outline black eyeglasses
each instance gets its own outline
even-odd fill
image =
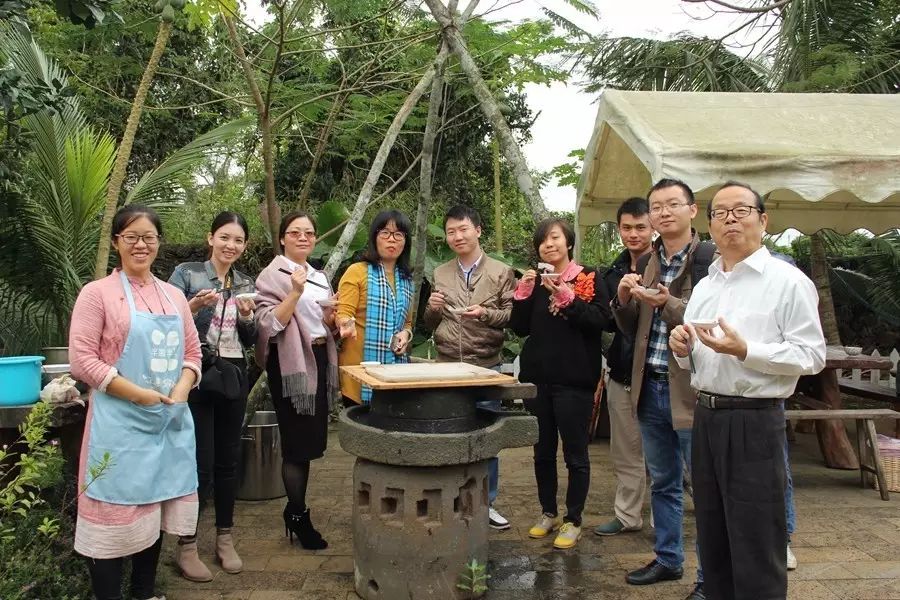
[[[378,232],[378,237],[385,240],[392,239],[398,241],[404,241],[406,238],[406,234],[401,231],[392,231],[385,229],[383,229]]]
[[[129,246],[133,246],[140,240],[148,246],[155,246],[159,243],[161,236],[157,234],[151,233],[140,235],[132,233],[128,233],[124,234],[117,234],[116,236]]]
[[[740,205],[730,209],[714,209],[710,211],[711,218],[723,221],[727,219],[729,213],[733,214],[735,218],[740,220],[749,216],[753,210],[759,211],[758,207]]]

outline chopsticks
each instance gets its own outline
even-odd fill
[[[308,278],[306,283],[313,285],[322,289],[329,290],[330,292],[330,288],[324,285],[309,279]],[[286,269],[282,268],[278,268],[278,271],[290,275],[294,274],[292,272]]]

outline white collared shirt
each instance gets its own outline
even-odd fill
[[[685,311],[684,322],[689,323],[695,319],[723,319],[744,338],[747,344],[747,356],[743,362],[734,356],[716,353],[697,339],[692,350],[696,372],[691,377],[691,384],[694,389],[716,394],[758,398],[787,398],[792,394],[800,375],[811,375],[823,370],[825,363],[826,345],[818,313],[818,296],[812,281],[797,268],[772,256],[764,246],[726,273],[722,269],[722,257],[709,266],[709,275],[695,286]],[[680,367],[690,369],[689,357],[675,357]],[[713,335],[722,336],[721,328],[716,327]]]
[[[307,262],[304,266],[307,272],[307,280],[325,285],[325,289],[312,285],[306,285],[297,304],[297,309],[303,326],[312,339],[327,336],[329,332],[323,321],[323,313],[322,308],[316,301],[330,298],[328,290],[328,281],[324,273],[316,270]],[[285,328],[276,318],[273,323],[273,332],[277,333]],[[292,271],[298,269],[301,265],[284,256]]]
[[[466,286],[468,286],[471,275],[475,271],[482,260],[484,256],[483,252],[479,257],[468,269],[464,267],[462,263],[458,260],[458,265],[463,275],[465,282]]]

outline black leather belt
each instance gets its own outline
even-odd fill
[[[772,398],[747,398],[734,396],[716,395],[698,391],[697,396],[699,405],[709,409],[756,409],[769,408],[778,406],[782,403],[782,399]]]
[[[662,372],[646,370],[644,376],[647,379],[661,381],[668,381],[669,377],[669,372]]]

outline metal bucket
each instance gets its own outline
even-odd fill
[[[279,429],[274,411],[257,411],[246,428],[241,438],[241,457],[239,475],[239,485],[236,498],[243,500],[265,500],[284,497],[286,493],[281,474],[282,458]]]

